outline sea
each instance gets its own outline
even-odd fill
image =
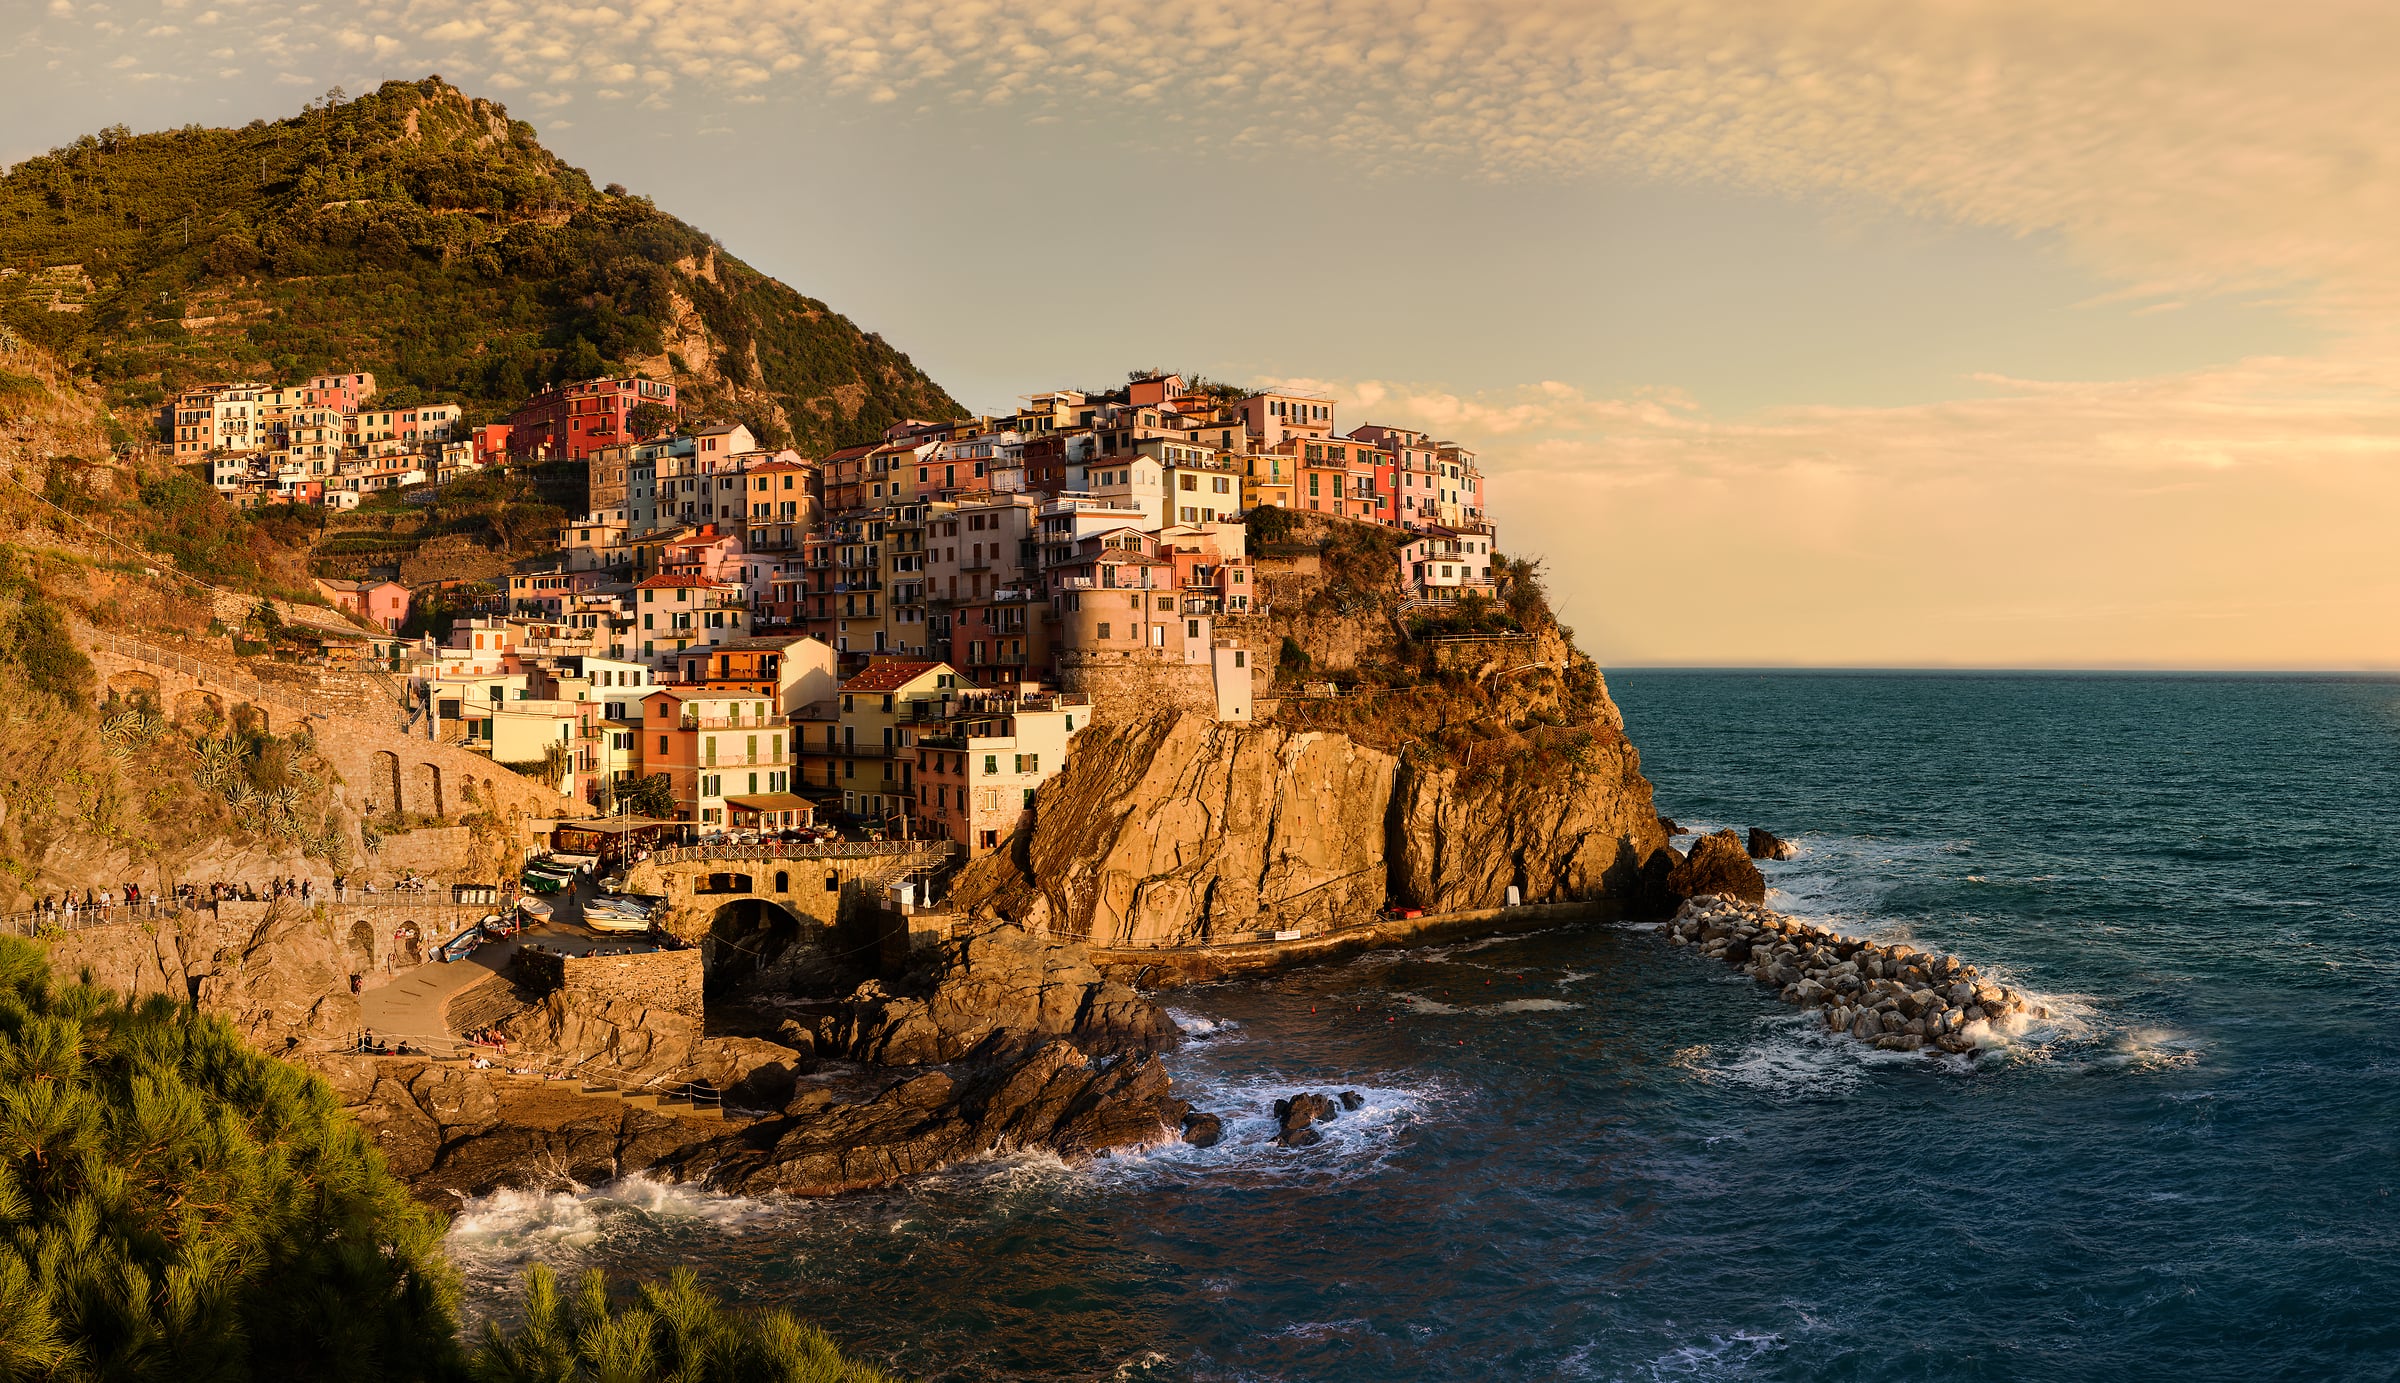
[[[1189,1040],[1170,1060],[1181,1091],[1228,1121],[1219,1147],[1169,1146],[1077,1167],[1039,1156],[988,1160],[883,1192],[818,1201],[731,1199],[636,1180],[565,1194],[502,1193],[465,1204],[450,1235],[479,1311],[505,1316],[526,1264],[650,1275],[684,1264],[741,1302],[789,1307],[865,1359],[921,1380],[2204,1380],[2400,1378],[2400,681],[2351,677],[1639,670],[1609,677],[1664,812],[1689,828],[1766,826],[1799,844],[1797,859],[1765,865],[1773,906],[1859,934],[1953,952],[2025,989],[2052,1017],[1977,1059],[1876,1052],[1822,1030],[1748,979],[1632,925],[1588,925],[1404,951],[1165,996]],[[1271,1101],[1307,1089],[1363,1097],[1302,1151],[1269,1145]]]

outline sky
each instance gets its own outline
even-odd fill
[[[1341,422],[1420,426],[1480,451],[1502,552],[1542,557],[1563,616],[1602,664],[2283,668],[2400,668],[2400,7],[2383,0],[2084,0],[1196,0],[1172,7],[1124,0],[363,0],[0,0],[0,161],[12,162],[115,122],[141,129],[289,114],[328,89],[437,74],[530,120],[556,152],[714,233],[732,252],[881,332],[974,410],[1159,365],[1245,383],[1306,383],[1338,396]]]

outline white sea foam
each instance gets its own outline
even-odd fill
[[[684,1224],[704,1225],[717,1233],[736,1234],[789,1212],[791,1201],[730,1196],[636,1175],[595,1187],[555,1191],[505,1189],[464,1201],[446,1236],[451,1253],[472,1280],[495,1281],[509,1277],[535,1260],[567,1268],[619,1237]]]
[[[1235,1020],[1190,1012],[1181,1008],[1169,1007],[1165,1010],[1171,1020],[1186,1038],[1201,1041],[1222,1042],[1242,1039],[1241,1025]]]
[[[1214,1077],[1204,1072],[1178,1078],[1179,1088],[1197,1109],[1215,1114],[1224,1122],[1219,1143],[1203,1149],[1173,1139],[1064,1170],[1101,1183],[1172,1176],[1191,1184],[1251,1185],[1260,1180],[1347,1180],[1375,1173],[1403,1149],[1403,1134],[1447,1102],[1449,1093],[1439,1081],[1428,1080],[1408,1085],[1359,1084],[1321,1077],[1278,1074]],[[1345,1092],[1359,1096],[1359,1109],[1338,1109],[1335,1118],[1314,1125],[1322,1141],[1304,1148],[1284,1148],[1272,1142],[1281,1130],[1272,1110],[1276,1101],[1309,1090],[1335,1097]]]
[[[1572,1002],[1549,998],[1527,998],[1507,1001],[1478,1008],[1475,1012],[1492,1013],[1512,1013],[1558,1011],[1580,1009],[1582,1005]]]

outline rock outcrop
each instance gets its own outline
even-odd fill
[[[1754,826],[1749,831],[1746,843],[1746,852],[1752,860],[1787,860],[1797,857],[1799,851],[1796,845],[1777,836],[1766,829]]]
[[[1743,843],[1729,828],[1696,841],[1690,853],[1666,875],[1666,889],[1680,899],[1716,895],[1756,904],[1764,902],[1766,889],[1764,877],[1748,855]]]
[[[348,990],[349,975],[371,967],[372,939],[364,950],[318,908],[290,900],[188,909],[159,921],[102,925],[62,933],[47,943],[53,969],[62,974],[89,973],[94,982],[130,995],[163,994],[227,1017],[249,1042],[272,1055],[339,1044],[360,1027],[359,1006]]]
[[[1104,979],[1078,944],[1042,940],[1013,925],[1000,925],[966,939],[948,942],[927,976],[913,987],[903,981],[897,994],[878,981],[863,985],[843,1014],[820,1027],[821,1049],[841,1052],[861,1061],[893,1066],[918,1065],[1023,1051],[1051,1038],[1068,1037],[1086,1049],[1105,1052],[1153,1052],[1172,1045],[1178,1033],[1162,1009],[1125,985]]]
[[[1017,1061],[913,1074],[864,1098],[844,1100],[820,1086],[805,1087],[778,1118],[766,1120],[722,1142],[695,1149],[663,1169],[732,1192],[825,1195],[877,1186],[995,1152],[1041,1149],[1074,1158],[1173,1139],[1190,1107],[1171,1095],[1168,1075],[1157,1057],[1140,1055],[1093,1058],[1065,1040],[1052,1040]]]
[[[1596,899],[1636,912],[1659,904],[1666,845],[1636,753],[1613,722],[1593,725],[1544,772],[1429,765],[1340,733],[1224,723],[1186,712],[1097,726],[1080,735],[1064,772],[1041,790],[1035,825],[1016,848],[976,861],[953,890],[954,907],[1099,945],[1136,947],[1220,942],[1278,928],[1317,932],[1365,919],[1390,902],[1437,912],[1499,906],[1513,884],[1528,903]]]
[[[1158,1054],[1178,1033],[1155,1002],[1098,974],[1080,945],[1037,939],[1012,926],[947,944],[924,968],[888,987],[875,981],[827,1012],[783,1024],[784,1042],[707,1035],[696,1017],[613,998],[584,1003],[558,990],[500,1023],[513,1042],[505,1062],[564,1079],[390,1058],[330,1057],[326,1068],[402,1175],[428,1197],[512,1185],[566,1185],[646,1170],[736,1191],[822,1195],[880,1185],[991,1152],[1038,1149],[1073,1158],[1178,1137],[1190,1107],[1175,1096]],[[584,1092],[585,1079],[643,1090],[723,1092],[727,1122]]]
[[[317,1064],[393,1168],[421,1197],[436,1204],[506,1186],[555,1187],[596,1184],[654,1166],[664,1159],[723,1136],[723,1124],[649,1110],[609,1096],[583,1094],[579,1081],[545,1081],[407,1058],[332,1057]]]

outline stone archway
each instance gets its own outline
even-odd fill
[[[225,722],[226,714],[223,700],[214,693],[203,689],[181,691],[175,699],[172,718],[178,724],[193,728],[212,731]]]
[[[442,768],[432,763],[419,763],[412,774],[414,793],[420,811],[445,819],[448,815]]]
[[[376,751],[372,757],[372,769],[368,786],[370,810],[378,809],[395,815],[404,811],[400,760],[391,751]]]
[[[137,669],[130,669],[112,674],[106,679],[105,690],[111,696],[124,702],[156,708],[160,705],[160,682],[153,674]]]
[[[232,720],[236,729],[244,734],[268,735],[273,733],[271,716],[267,708],[250,702],[236,704],[232,711]]]
[[[738,895],[718,908],[712,917],[702,949],[704,985],[711,990],[720,992],[743,985],[791,961],[793,949],[804,934],[804,924],[792,912],[765,898]]]

